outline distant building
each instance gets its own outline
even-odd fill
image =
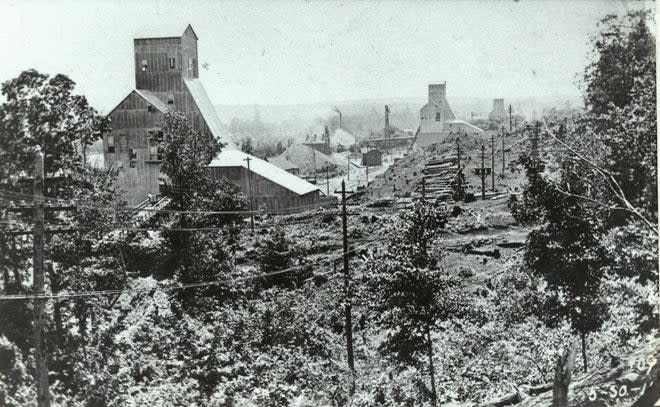
[[[104,167],[120,169],[117,181],[123,199],[133,205],[142,201],[149,195],[159,195],[160,158],[150,140],[157,130],[157,124],[168,110],[184,113],[190,120],[195,130],[229,143],[228,137],[223,133],[219,118],[199,79],[197,42],[199,38],[189,24],[181,34],[170,33],[144,37],[134,39],[135,87],[108,115],[112,122],[112,130],[110,134],[105,135],[103,141]]]
[[[301,169],[296,165],[292,163],[285,158],[281,156],[276,156],[265,159],[270,163],[290,173],[295,175],[299,175]]]
[[[507,119],[507,115],[504,104],[504,99],[493,99],[493,108],[488,117],[492,121],[504,121]]]
[[[283,158],[297,166],[300,170],[300,174],[307,176],[309,175],[313,175],[319,172],[325,172],[326,170],[333,171],[339,167],[343,168],[343,164],[339,162],[330,156],[323,153],[307,145],[301,144],[293,144],[277,157]]]
[[[417,134],[416,143],[420,146],[424,147],[444,140],[450,133],[463,134],[474,134],[483,132],[483,130],[462,120],[456,118],[450,106],[446,97],[446,83],[441,84],[428,84],[428,102],[420,111],[420,120],[419,133]]]
[[[329,144],[325,142],[305,142],[307,143],[303,143],[303,145],[307,146],[317,151],[326,155],[330,155],[332,152],[332,150]]]
[[[274,211],[292,209],[300,210],[311,209],[317,206],[321,206],[328,201],[321,197],[319,188],[300,178],[268,162],[237,150],[223,150],[208,166],[210,175],[214,179],[225,178],[239,187],[245,196],[252,200],[252,205],[254,209],[265,207],[269,210]],[[248,169],[248,157],[250,161]]]
[[[383,155],[381,151],[376,149],[372,149],[362,154],[362,166],[378,166],[382,165],[382,155]]]

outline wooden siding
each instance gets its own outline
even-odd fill
[[[114,137],[115,153],[108,152],[108,138],[106,134],[103,143],[105,168],[118,168],[118,163],[122,163],[122,168],[119,172],[117,183],[118,189],[122,192],[122,196],[129,204],[133,205],[140,202],[149,194],[158,195],[159,163],[150,159],[148,131],[156,128],[163,114],[156,110],[149,112],[147,107],[149,103],[133,91],[116,107],[110,115],[112,129],[110,135]],[[130,148],[135,152],[134,167],[131,167],[129,154]]]
[[[378,150],[371,150],[363,154],[362,159],[362,165],[367,166],[377,166],[382,165],[382,153]]]
[[[303,195],[299,195],[255,173],[251,173],[251,177],[250,181],[252,189],[253,208],[257,209],[264,205],[268,210],[283,210],[292,208],[305,209],[309,209],[315,206],[321,206],[321,201],[320,192],[316,190]],[[245,167],[209,167],[209,173],[213,179],[225,178],[239,187],[245,196],[249,197],[248,186],[248,174],[250,173]]]
[[[212,137],[210,130],[183,79],[198,78],[197,38],[189,26],[181,37],[134,39],[134,55],[136,88],[150,91],[172,110],[184,113],[189,119],[193,128]],[[160,163],[151,158],[149,148],[148,131],[156,129],[162,116],[158,110],[148,111],[149,103],[133,90],[110,114],[112,130],[110,134],[114,137],[115,153],[108,153],[108,135],[105,135],[103,143],[105,168],[116,167],[119,161],[124,165],[118,177],[118,187],[124,199],[131,205],[141,202],[149,194],[158,195],[159,189]],[[129,149],[135,152],[134,167],[130,166]],[[147,60],[147,71],[141,71],[142,60]],[[169,58],[175,58],[175,67],[170,69]],[[188,59],[193,59],[193,69],[188,69]],[[172,98],[173,104],[168,103]]]

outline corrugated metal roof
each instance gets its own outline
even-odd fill
[[[303,195],[320,189],[314,185],[268,162],[240,151],[228,149],[223,151],[207,166],[212,167],[241,167],[248,168],[246,158],[250,157],[250,170],[255,173],[295,193],[299,195]]]
[[[158,98],[155,94],[150,91],[141,89],[135,89],[134,91],[154,106],[155,108],[164,113],[168,110],[168,106]]]
[[[227,143],[227,148],[236,148],[228,132],[223,131],[222,125],[215,108],[209,98],[200,80],[196,78],[192,79],[183,79],[194,100],[213,136],[220,141]]]

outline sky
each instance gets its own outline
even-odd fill
[[[49,74],[65,73],[77,83],[77,91],[87,96],[93,105],[102,111],[113,108],[134,86],[133,36],[146,31],[175,31],[178,36],[190,23],[197,32],[200,64],[207,63],[207,69],[200,68],[200,78],[214,104],[302,104],[331,101],[426,96],[428,83],[447,82],[448,95],[491,98],[559,96],[578,99],[577,76],[588,62],[590,34],[595,33],[597,21],[607,13],[623,13],[632,7],[654,7],[650,4],[619,1],[380,1],[166,1],[0,0],[0,82],[15,77],[24,69],[33,68]]]

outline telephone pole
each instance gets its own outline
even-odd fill
[[[504,177],[505,171],[505,134],[503,131],[502,136],[502,177]]]
[[[347,180],[350,181],[350,156],[351,155],[347,156]]]
[[[343,264],[345,299],[344,305],[345,315],[345,323],[346,345],[348,366],[351,372],[351,380],[350,395],[353,395],[355,390],[355,374],[353,348],[352,321],[352,303],[351,280],[351,276],[349,268],[348,253],[347,217],[346,208],[346,194],[347,194],[345,182],[346,181],[342,180],[341,188],[342,206],[342,224],[343,246]]]
[[[76,209],[75,205],[60,205],[46,204],[46,198],[44,194],[47,185],[57,184],[67,181],[68,176],[45,177],[44,156],[42,152],[37,151],[34,162],[34,178],[19,178],[19,191],[25,193],[27,188],[31,189],[33,198],[32,205],[27,207],[15,206],[5,209],[9,212],[31,214],[33,226],[32,230],[8,231],[8,235],[17,236],[33,235],[33,293],[34,297],[33,316],[33,340],[35,364],[34,378],[37,389],[37,407],[50,407],[48,368],[48,354],[47,339],[45,330],[47,317],[46,312],[46,305],[47,299],[43,298],[45,282],[44,245],[46,235],[66,233],[74,233],[83,229],[76,227],[52,229],[45,229],[45,211],[67,211]]]
[[[329,170],[327,164],[326,166],[326,184],[327,196],[329,196]]]
[[[459,139],[457,137],[456,141],[457,147],[457,167],[459,171],[460,169],[461,165],[461,156]]]
[[[492,190],[494,193],[495,189],[495,170],[494,172],[495,164],[495,145],[494,134],[492,134],[491,137],[491,180]]]
[[[368,188],[369,182],[369,167],[367,164],[366,169],[366,185]]]
[[[35,175],[33,183],[34,206],[33,211],[34,226],[33,233],[33,292],[36,297],[44,294],[44,209],[45,200],[43,195],[44,185],[44,154],[38,150],[35,161]],[[34,344],[35,352],[37,392],[37,406],[42,407],[50,407],[46,336],[44,331],[46,323],[45,298],[34,298]]]
[[[485,162],[485,148],[484,144],[482,144],[481,149],[481,190],[482,200],[485,199],[485,166],[484,168]]]
[[[512,131],[512,106],[510,103],[509,108],[509,119],[510,131]]]
[[[251,182],[251,176],[250,161],[252,160],[249,156],[244,159],[247,163],[248,175],[247,179],[248,183],[249,206],[250,213],[251,227],[252,234],[254,234],[254,223],[253,202],[253,198]]]

